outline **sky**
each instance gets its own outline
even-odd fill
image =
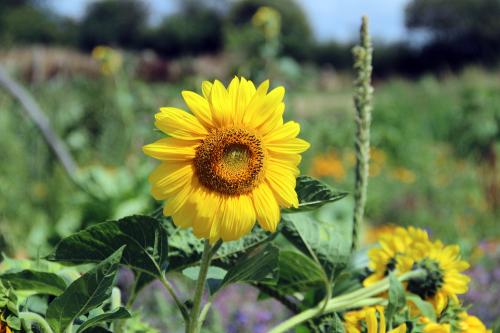
[[[395,41],[403,39],[406,33],[404,25],[404,7],[409,0],[296,0],[304,9],[309,19],[310,23],[317,38],[322,41],[333,39],[341,41],[348,41],[356,39],[361,15],[369,15],[372,35],[375,39],[387,41]],[[97,0],[48,0],[50,5],[61,14],[77,18],[83,15],[87,3]],[[175,12],[178,1],[174,0],[142,0],[147,3],[152,14],[152,21],[157,21],[163,16]]]

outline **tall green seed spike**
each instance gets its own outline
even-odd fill
[[[373,50],[370,36],[368,30],[368,18],[363,15],[360,33],[360,45],[353,47],[354,63],[354,69],[356,73],[356,77],[354,81],[354,102],[356,110],[356,115],[355,119],[356,127],[355,150],[356,156],[355,181],[354,200],[352,247],[353,250],[357,247],[359,226],[363,219],[368,182],[370,151],[370,131],[373,91],[371,84],[372,66],[372,56]]]

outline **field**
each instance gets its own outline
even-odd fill
[[[60,239],[94,223],[133,214],[152,212],[159,204],[150,197],[147,176],[156,164],[142,153],[142,146],[161,137],[154,129],[153,116],[160,106],[184,106],[179,94],[183,90],[200,90],[201,79],[213,78],[188,76],[176,83],[151,83],[135,78],[126,66],[114,76],[57,75],[48,80],[25,84],[51,121],[55,131],[67,145],[79,166],[75,182],[71,180],[53,155],[34,124],[23,112],[18,102],[4,91],[0,91],[0,149],[2,157],[0,164],[0,250],[12,258],[39,258],[47,255]],[[465,257],[473,266],[469,273],[478,278],[465,299],[475,303],[476,313],[490,325],[500,316],[500,303],[486,294],[498,289],[500,252],[498,167],[500,108],[500,75],[473,67],[458,73],[436,77],[428,74],[413,81],[401,78],[374,81],[375,91],[372,130],[372,150],[366,217],[362,232],[365,245],[373,243],[387,225],[420,226],[444,242],[459,244]],[[312,144],[304,155],[301,171],[327,182],[336,189],[352,191],[354,180],[354,110],[352,100],[352,79],[348,74],[312,71],[299,80],[285,83],[287,88],[285,117],[301,123],[301,136]],[[246,324],[261,325],[263,333],[270,324],[285,316],[287,312],[272,310],[273,314],[253,309],[236,313],[221,300],[215,307],[227,312],[221,318],[240,318],[240,322],[211,318],[209,326],[217,333],[217,325],[225,325],[228,331],[243,332]],[[144,314],[157,329],[178,327],[164,320],[173,316],[171,305],[162,298],[144,296],[139,303],[149,315]],[[352,200],[351,196],[335,205],[325,218],[333,222],[352,218]],[[231,288],[219,297],[228,302],[239,302]],[[244,287],[247,298],[257,297],[253,289]],[[276,309],[276,305],[267,301],[265,307]],[[274,82],[271,77],[271,85],[280,84],[279,78]],[[187,283],[179,280],[179,289]]]

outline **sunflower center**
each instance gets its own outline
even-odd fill
[[[213,131],[207,136],[197,148],[194,160],[195,171],[198,178],[202,185],[214,191],[224,194],[231,195],[235,195],[247,193],[254,189],[260,182],[262,178],[265,160],[265,153],[260,139],[254,134],[245,129],[237,128],[225,128]]]
[[[408,291],[418,295],[424,299],[435,296],[438,290],[440,290],[443,285],[444,281],[444,274],[441,268],[437,262],[433,260],[428,259],[424,259],[420,261],[413,264],[412,270],[423,269],[427,273],[425,277],[419,278],[414,278],[409,280],[408,285]]]

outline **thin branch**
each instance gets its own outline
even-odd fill
[[[61,163],[66,172],[71,179],[76,182],[76,176],[77,166],[72,156],[61,139],[56,134],[51,125],[49,120],[29,92],[20,84],[10,77],[4,68],[0,64],[0,85],[18,100],[21,104],[29,117],[35,124],[40,131],[50,148]]]

